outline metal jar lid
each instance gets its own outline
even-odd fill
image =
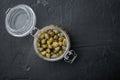
[[[6,19],[5,20],[6,28],[8,32],[9,33],[14,36],[17,37],[22,37],[27,35],[30,34],[35,27],[36,21],[36,17],[34,12],[29,6],[22,4],[17,6],[16,6],[12,8],[9,8],[6,13]]]

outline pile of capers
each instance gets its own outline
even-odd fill
[[[47,30],[43,32],[38,36],[37,43],[37,48],[40,54],[45,57],[48,58],[55,58],[61,56],[64,52],[65,51],[67,42],[65,36],[64,37],[63,33],[56,29],[51,29]]]

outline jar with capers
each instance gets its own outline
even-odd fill
[[[52,62],[60,60],[64,58],[65,61],[71,63],[73,62],[76,57],[76,55],[74,51],[70,50],[70,40],[68,34],[61,28],[55,25],[49,25],[37,31],[36,35],[35,33],[34,46],[35,50],[39,56],[45,60]],[[71,60],[69,56],[72,55],[73,57]]]
[[[67,43],[66,40],[65,36],[63,34],[60,30],[56,29],[49,29],[45,31],[40,34],[39,35],[37,39],[37,45],[36,43],[37,47],[37,48],[40,54],[45,57],[48,58],[55,58],[61,56],[64,52],[66,48]]]

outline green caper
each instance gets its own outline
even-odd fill
[[[49,34],[46,33],[45,36],[46,39],[49,39],[50,38]]]
[[[38,48],[40,52],[43,51],[43,48]]]
[[[55,58],[59,56],[57,54],[53,54],[51,57],[51,58]]]
[[[61,49],[58,53],[61,55],[63,52]]]
[[[64,37],[59,37],[59,41],[63,41],[64,39]]]
[[[46,55],[46,51],[41,52],[42,55],[45,56]]]
[[[46,57],[49,58],[50,58],[50,54],[48,53],[46,53]]]
[[[52,46],[50,45],[47,46],[49,47],[47,48],[52,49]]]
[[[47,42],[48,46],[49,45],[53,42],[54,39],[51,37]]]
[[[41,33],[41,36],[40,34],[39,39],[43,39],[45,37],[45,33]]]
[[[58,42],[53,42],[52,46],[55,48],[58,47]]]
[[[55,50],[56,51],[58,52],[60,49],[60,47],[56,47]]]
[[[43,44],[47,43],[46,42],[46,39],[42,39],[41,42]]]
[[[42,46],[44,49],[48,47],[46,46],[48,45],[44,44]]]
[[[48,30],[47,31],[48,34],[54,30],[50,29]]]
[[[60,32],[57,30],[52,30],[56,33],[54,34],[58,34]]]
[[[67,48],[64,46],[62,46],[62,49],[65,50]]]
[[[59,45],[62,46],[63,44],[63,42],[59,42]]]
[[[57,34],[60,38],[60,34],[61,33]]]
[[[58,39],[58,36],[56,35],[54,35],[54,39]]]
[[[49,53],[51,52],[50,49],[45,50]]]
[[[63,41],[63,45],[66,46],[67,42],[65,38]]]
[[[51,35],[49,36],[54,36],[55,34],[53,31],[48,33]]]
[[[49,39],[47,42],[48,46],[49,45],[52,43]]]
[[[58,51],[54,50],[54,52],[53,50],[54,54],[57,54]]]
[[[50,54],[54,54],[54,52],[50,52]]]

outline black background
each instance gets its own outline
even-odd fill
[[[120,80],[120,0],[0,0],[0,80]],[[65,62],[63,60],[56,62],[53,63],[45,61],[38,57],[35,52],[33,46],[33,37],[29,35],[25,37],[20,38],[14,37],[9,34],[8,33],[5,28],[5,15],[6,17],[5,11],[9,8],[11,8],[19,4],[26,4],[30,6],[34,11],[37,17],[37,20],[36,27],[40,29],[41,28],[47,25],[52,24],[56,24],[63,27],[64,28],[69,32],[71,40],[72,49],[74,49],[78,55],[78,56],[74,63],[73,64],[69,64]]]

